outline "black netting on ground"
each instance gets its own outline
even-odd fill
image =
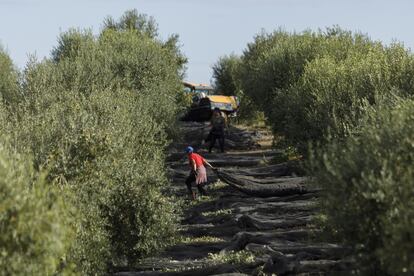
[[[216,170],[216,173],[219,179],[242,192],[252,196],[265,197],[281,196],[285,196],[299,194],[304,194],[309,192],[313,192],[315,190],[309,188],[305,185],[306,179],[305,177],[296,177],[280,179],[266,180],[250,180],[245,177],[236,175],[224,170]]]
[[[274,150],[265,150],[249,146],[257,143],[261,134],[253,131],[239,130],[229,136],[235,144],[234,150],[223,154],[218,153],[208,154],[199,146],[202,139],[209,132],[204,124],[188,122],[182,126],[186,134],[182,140],[171,147],[167,161],[168,173],[173,184],[167,192],[185,201],[188,206],[182,216],[180,233],[189,240],[212,236],[216,239],[205,243],[190,242],[177,244],[158,256],[146,259],[137,267],[124,269],[118,275],[249,275],[301,275],[334,275],[350,270],[351,261],[343,258],[347,251],[344,247],[323,241],[320,229],[314,224],[314,218],[318,208],[319,192],[317,188],[310,186],[308,178],[300,176],[297,164],[291,162],[276,164],[269,162],[278,152]],[[184,183],[188,173],[188,161],[181,149],[188,144],[193,145],[214,166],[219,168],[216,173],[208,168],[208,176],[210,183],[207,187],[208,197],[195,203],[188,200],[188,193]],[[254,254],[254,260],[251,264],[235,263],[214,264],[209,258],[209,254],[224,255],[245,251]],[[218,179],[227,184],[218,186],[214,184]]]

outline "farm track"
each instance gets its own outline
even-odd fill
[[[324,242],[320,235],[320,231],[313,224],[320,192],[309,185],[306,178],[296,175],[295,169],[286,163],[274,165],[268,163],[279,152],[269,149],[258,148],[258,142],[266,144],[270,136],[263,131],[250,131],[232,128],[227,143],[231,149],[225,154],[206,154],[201,150],[203,156],[215,166],[232,175],[266,191],[266,187],[277,184],[282,184],[289,187],[300,184],[302,188],[300,193],[291,188],[289,194],[281,196],[275,196],[271,193],[262,192],[257,196],[245,192],[242,188],[236,189],[219,181],[212,171],[207,171],[212,184],[207,189],[208,195],[195,202],[185,200],[186,207],[181,222],[180,231],[186,240],[166,250],[159,256],[143,260],[140,265],[128,271],[118,272],[118,276],[141,275],[293,275],[333,275],[348,274],[351,263],[343,257],[347,250],[340,245]],[[188,196],[184,182],[188,172],[187,160],[182,153],[182,148],[188,143],[200,149],[200,142],[206,134],[205,125],[198,123],[183,123],[182,127],[185,134],[184,141],[173,146],[167,162],[173,185],[169,192],[181,198]],[[244,252],[240,258],[225,258],[225,256],[237,256],[236,252]]]

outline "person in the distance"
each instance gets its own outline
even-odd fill
[[[215,108],[211,119],[211,130],[208,137],[210,141],[209,150],[210,154],[216,142],[216,140],[218,140],[221,152],[223,153],[224,151],[225,132],[226,124],[227,124],[226,119],[222,114],[219,108]]]

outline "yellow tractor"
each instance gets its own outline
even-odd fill
[[[191,99],[192,104],[190,109],[184,118],[184,120],[201,121],[206,121],[210,119],[213,111],[215,108],[219,108],[223,114],[229,117],[234,117],[237,115],[237,111],[239,107],[239,103],[238,98],[234,96],[214,95],[214,90],[211,86],[204,84],[196,84],[188,82],[183,82],[185,92]]]

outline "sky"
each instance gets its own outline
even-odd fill
[[[288,31],[299,31],[329,27],[337,25],[345,29],[366,33],[374,40],[380,40],[387,44],[395,40],[402,42],[409,48],[414,48],[414,15],[414,1],[408,0],[279,0],[0,0],[0,42],[9,54],[18,68],[23,69],[30,55],[35,54],[39,59],[49,56],[51,51],[57,44],[58,35],[72,27],[79,28],[91,28],[95,34],[99,32],[104,18],[108,16],[119,18],[126,10],[134,9],[154,17],[158,24],[161,37],[165,39],[173,33],[179,34],[182,50],[189,60],[186,76],[186,80],[198,83],[211,83],[212,67],[220,56],[231,54],[241,54],[251,40],[263,30],[270,32],[280,27]]]

